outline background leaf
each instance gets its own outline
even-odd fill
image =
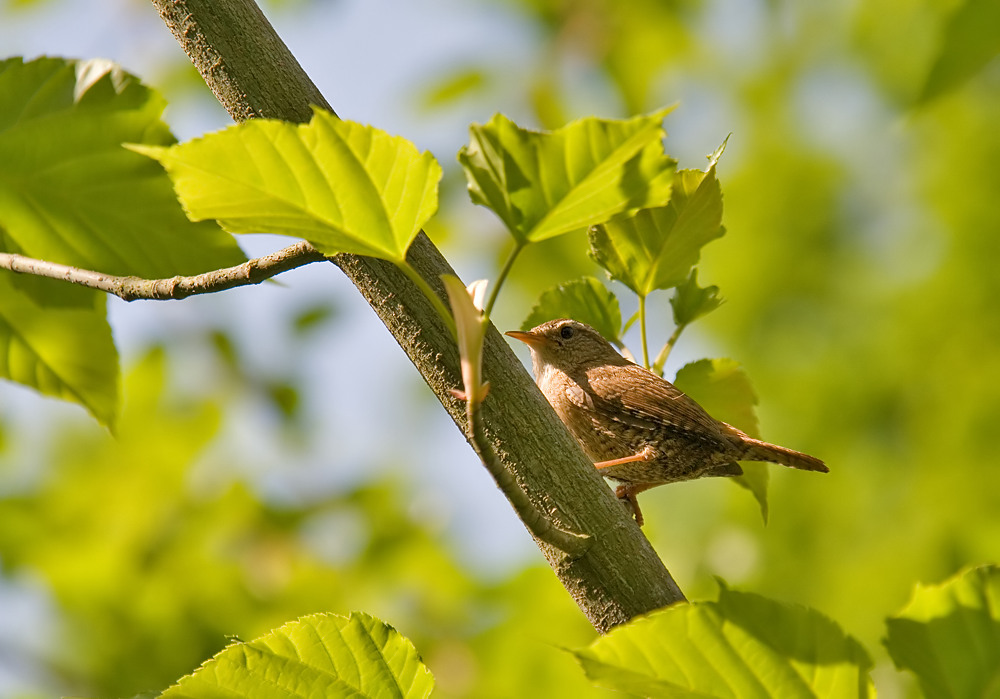
[[[923,104],[956,87],[973,75],[1000,53],[1000,5],[994,0],[964,0],[952,14],[945,26],[942,46],[931,67],[917,101]]]
[[[415,699],[428,696],[433,688],[433,678],[409,641],[384,622],[363,613],[353,613],[347,618],[329,614],[318,614],[301,618],[251,642],[233,644],[208,661],[197,671],[163,693],[164,699],[209,699],[240,697],[259,699],[284,699],[291,696],[305,699],[347,696],[395,696]]]
[[[411,142],[371,127],[341,120],[317,108],[309,124],[300,125],[274,120],[254,119],[170,148],[135,148],[161,162],[173,180],[178,196],[192,220],[215,219],[233,233],[270,233],[304,238],[327,254],[347,252],[402,262],[411,241],[437,208],[437,189],[442,169],[429,152],[420,153]]]
[[[119,399],[119,375],[118,356],[106,318],[104,295],[90,290],[78,289],[91,304],[57,308],[42,308],[32,296],[15,287],[10,273],[4,272],[0,274],[0,376],[31,387],[43,394],[81,404],[102,424],[113,428]],[[60,283],[52,280],[43,280],[53,287]]]
[[[859,642],[846,635],[833,621],[806,607],[787,605],[754,594],[734,592],[722,587],[718,602],[700,602],[674,605],[616,628],[584,649],[575,652],[589,678],[603,686],[636,695],[655,697],[804,697],[853,698],[873,695],[868,674],[873,664]]]
[[[756,411],[757,397],[745,372],[738,363],[730,358],[700,360],[686,365],[677,372],[674,382],[678,388],[692,397],[714,417],[735,426],[753,437],[760,437]],[[745,474],[732,478],[734,482],[751,491],[759,506],[765,523],[768,518],[768,506],[767,491],[769,479],[769,468],[765,463],[747,462],[741,464]]]
[[[674,382],[677,387],[694,398],[714,417],[735,426],[754,437],[760,436],[755,407],[758,401],[749,379],[745,372],[735,360],[724,358],[717,359],[703,359],[686,365],[677,372]]]
[[[690,324],[700,317],[716,309],[723,303],[723,299],[718,296],[719,287],[715,286],[699,287],[697,283],[697,269],[693,268],[687,280],[682,284],[677,286],[670,302],[673,312],[674,323],[678,326],[685,326]]]
[[[546,321],[558,318],[571,318],[587,324],[594,328],[609,341],[620,345],[620,334],[622,326],[622,319],[617,298],[604,284],[594,277],[584,277],[547,290],[540,296],[539,300],[521,326],[521,330],[528,330]]]
[[[724,234],[722,224],[722,194],[713,163],[707,171],[685,170],[676,173],[669,203],[664,206],[644,209],[632,216],[619,217],[590,229],[591,256],[615,278],[641,296],[645,296],[656,289],[666,289],[682,284],[699,258],[701,247]]]
[[[622,212],[663,204],[668,200],[675,161],[664,155],[662,121],[668,110],[663,110],[628,120],[580,119],[552,132],[535,132],[520,127],[503,115],[497,113],[487,125],[473,125],[470,129],[470,144],[460,150],[458,158],[465,171],[472,200],[493,210],[520,243],[539,241],[600,223]]]
[[[14,58],[0,62],[0,226],[6,229],[5,251],[111,273],[156,278],[197,273],[238,264],[245,259],[234,240],[212,223],[191,224],[184,215],[161,168],[121,146],[126,142],[165,146],[174,140],[160,116],[165,105],[163,98],[109,61],[73,61],[43,57],[26,63]]]
[[[911,671],[917,678],[924,695],[930,699],[969,697],[995,697],[1000,689],[1000,568],[991,565],[968,570],[939,585],[918,585],[909,603],[898,615],[887,620],[888,634],[885,643],[897,667]]]

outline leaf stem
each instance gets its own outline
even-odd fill
[[[522,250],[527,244],[523,241],[518,240],[499,273],[483,310],[486,316],[489,317],[497,298],[499,291],[507,276],[512,268],[515,261]]]
[[[645,295],[638,295],[638,311],[640,326],[641,341],[643,365],[646,369],[650,368],[647,337],[646,317],[645,306]]]
[[[457,341],[458,337],[455,321],[449,309],[445,304],[441,297],[433,290],[427,282],[406,260],[395,263],[406,275],[424,294],[432,304],[448,328],[453,338]]]
[[[686,324],[677,326],[663,347],[654,362],[653,370],[662,376],[663,370],[669,355],[673,348],[676,344],[682,332],[687,326]]]

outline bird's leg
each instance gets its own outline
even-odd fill
[[[633,513],[636,522],[638,526],[642,527],[644,523],[644,519],[637,501],[637,494],[643,491],[654,487],[657,483],[628,483],[617,486],[616,491],[616,495],[620,500],[624,500]]]
[[[647,447],[635,454],[620,458],[605,461],[595,462],[595,467],[599,470],[611,467],[639,461],[647,461],[651,459],[653,455],[653,448]]]
[[[638,493],[657,485],[657,483],[625,483],[616,487],[616,496],[620,499],[625,501],[635,518],[637,525],[642,527],[644,520],[636,498]],[[630,463],[651,460],[655,455],[655,451],[652,447],[648,446],[639,452],[625,457],[595,463],[595,467],[599,470]]]

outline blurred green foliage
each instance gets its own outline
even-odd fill
[[[59,640],[41,658],[50,675],[83,696],[124,696],[163,688],[220,650],[231,637],[252,639],[289,620],[319,610],[365,609],[389,620],[413,641],[434,671],[441,695],[461,695],[475,687],[496,687],[493,692],[477,689],[479,696],[509,697],[519,687],[536,686],[550,693],[572,686],[585,697],[590,689],[570,657],[555,644],[584,644],[593,633],[548,569],[517,572],[499,582],[484,582],[461,568],[444,542],[411,514],[398,479],[385,477],[295,505],[270,502],[212,447],[231,397],[207,398],[169,388],[177,379],[164,350],[156,347],[125,378],[125,408],[116,440],[92,425],[51,427],[54,438],[41,455],[48,466],[15,493],[6,489],[0,508],[0,550],[6,574],[28,571],[43,580],[60,613]],[[512,662],[527,650],[531,660]]]
[[[718,172],[725,199],[726,239],[704,249],[701,282],[718,286],[728,302],[686,334],[676,353],[697,354],[688,343],[737,359],[753,380],[763,437],[822,457],[832,469],[822,478],[774,469],[767,527],[749,497],[715,480],[678,484],[645,494],[646,532],[690,598],[714,596],[713,575],[771,598],[808,604],[836,620],[875,655],[876,679],[915,692],[879,646],[886,616],[900,610],[916,581],[938,581],[967,565],[1000,558],[1000,479],[995,430],[1000,421],[1000,211],[994,201],[1000,186],[1000,96],[996,59],[950,62],[948,51],[962,43],[957,13],[983,3],[877,0],[864,3],[519,0],[503,4],[538,26],[539,55],[584,63],[616,102],[590,105],[601,116],[624,116],[681,100],[665,127],[693,153],[709,152],[729,131],[734,132]],[[275,503],[236,476],[198,485],[197,469],[224,458],[212,450],[220,422],[237,407],[233,396],[193,397],[176,387],[176,373],[164,368],[175,349],[168,343],[135,366],[125,380],[126,401],[117,443],[97,430],[52,422],[46,444],[34,446],[45,465],[29,484],[7,487],[22,437],[6,429],[0,488],[0,561],[5,575],[35,578],[53,597],[61,631],[44,660],[77,695],[120,696],[163,687],[225,645],[228,633],[249,639],[303,613],[360,609],[390,621],[420,649],[442,696],[597,696],[563,647],[582,647],[594,634],[547,568],[535,564],[488,581],[462,566],[442,536],[409,512],[403,479],[387,474],[305,504]],[[584,236],[565,236],[525,252],[493,317],[515,328],[542,290],[583,274],[596,274]],[[566,107],[573,81],[544,64],[534,74],[516,76],[540,126],[580,115]],[[328,539],[346,531],[353,541],[337,557],[322,554],[309,534],[318,528]],[[494,85],[509,67],[477,65],[478,84]],[[295,412],[294,393],[276,385],[278,403]],[[478,251],[502,259],[503,236]],[[450,83],[447,75],[427,75],[429,91]],[[965,66],[931,81],[933,66]]]

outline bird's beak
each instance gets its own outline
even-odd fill
[[[548,340],[545,336],[528,331],[507,331],[505,334],[527,344],[531,347],[540,347],[548,344]]]

